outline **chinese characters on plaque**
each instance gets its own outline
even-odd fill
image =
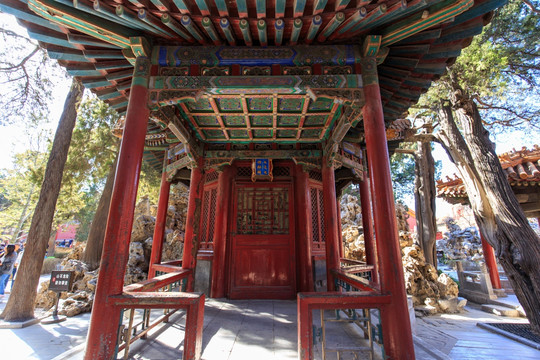
[[[272,172],[273,168],[272,161],[271,159],[252,159],[252,174],[251,179],[254,183],[257,180],[268,180],[273,181],[273,176]]]

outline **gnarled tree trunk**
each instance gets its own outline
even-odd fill
[[[83,91],[82,85],[74,79],[64,105],[64,109],[58,125],[46,169],[39,199],[32,218],[24,254],[17,275],[17,279],[8,302],[4,311],[0,316],[6,321],[24,321],[34,317],[34,306],[40,274],[50,233],[57,200],[60,190],[64,166],[66,161],[77,114],[77,110]]]
[[[426,261],[437,268],[436,243],[436,232],[437,230],[435,212],[435,202],[436,192],[434,176],[435,168],[435,164],[431,150],[431,144],[428,142],[421,141],[417,143],[419,148],[415,153],[415,208],[417,224],[417,232],[419,243],[424,253]]]
[[[540,268],[538,264],[540,257],[540,239],[530,226],[510,186],[483,125],[475,103],[455,82],[453,85],[452,108],[447,104],[441,109],[439,116],[441,130],[437,136],[452,160],[456,165],[466,188],[471,206],[481,233],[493,247],[498,258],[505,271],[534,331],[540,334]],[[460,132],[452,114],[453,107],[459,124]]]
[[[110,205],[116,171],[118,153],[109,172],[106,181],[105,186],[101,195],[99,203],[90,228],[84,253],[82,259],[88,265],[91,270],[98,268],[100,263],[106,226]]]

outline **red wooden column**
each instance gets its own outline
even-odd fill
[[[338,233],[339,229],[336,201],[335,178],[333,165],[328,163],[327,155],[324,155],[322,165],[323,199],[325,233],[326,261],[327,283],[327,291],[335,291],[335,286],[331,272],[331,270],[338,269],[340,268],[340,262],[339,237]]]
[[[344,258],[344,250],[342,233],[341,212],[341,208],[339,199],[336,193],[336,207],[338,224],[338,228],[339,248],[339,254],[340,258]]]
[[[156,221],[153,236],[152,249],[150,259],[149,279],[155,277],[155,271],[153,267],[154,264],[161,264],[162,251],[166,226],[167,214],[171,183],[167,179],[167,173],[163,168],[161,183],[160,192],[156,217]]]
[[[392,359],[415,359],[411,328],[404,282],[404,277],[398,235],[397,223],[389,163],[389,157],[383,112],[377,73],[376,56],[381,40],[381,36],[368,36],[363,47],[362,76],[366,103],[363,109],[363,115],[366,140],[367,157],[372,169],[371,177],[374,191],[373,195],[375,204],[374,211],[376,240],[379,257],[379,270],[381,291],[391,293],[391,304],[384,306],[381,310],[381,315],[385,352]]]
[[[502,289],[501,285],[498,269],[493,247],[486,241],[482,233],[480,233],[485,262],[490,276],[491,282],[493,289]]]
[[[182,268],[195,270],[198,249],[199,245],[200,225],[200,220],[202,204],[203,182],[203,158],[196,162],[198,166],[193,168],[191,172],[188,207],[186,221],[183,253]],[[189,292],[193,291],[193,285],[194,275],[192,281],[188,281],[188,286],[187,291]]]
[[[372,281],[376,283],[378,282],[376,249],[375,241],[373,235],[373,229],[371,204],[369,184],[369,180],[367,177],[367,172],[364,172],[364,179],[359,182],[359,188],[361,204],[362,220],[366,258],[366,264],[375,266],[372,273]]]
[[[125,270],[129,255],[129,247],[137,192],[149,112],[147,107],[148,95],[148,77],[151,64],[147,57],[138,57],[136,61],[131,89],[129,102],[120,150],[104,241],[100,268],[90,325],[85,355],[85,360],[111,359],[114,355],[120,318],[120,308],[111,304],[110,296],[122,294]]]
[[[227,229],[229,221],[229,214],[232,185],[234,174],[232,166],[225,166],[224,170],[219,174],[217,191],[216,208],[216,217],[214,227],[215,228],[213,241],[214,253],[212,268],[211,297],[216,298],[220,298],[225,297],[225,283],[226,279],[225,264],[226,253]]]
[[[302,165],[297,165],[295,175],[295,186],[296,202],[299,216],[298,217],[297,239],[298,253],[298,272],[299,276],[298,283],[299,292],[309,292],[314,291],[313,277],[312,250],[312,240],[309,236],[310,232],[309,229],[311,216],[310,191],[308,182],[309,178],[309,174],[303,170]]]

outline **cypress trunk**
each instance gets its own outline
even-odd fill
[[[65,100],[64,109],[59,122],[46,168],[38,202],[32,218],[24,254],[17,275],[17,279],[6,307],[0,317],[7,321],[25,321],[34,317],[34,307],[40,275],[51,230],[53,218],[60,189],[64,167],[66,161],[77,114],[77,110],[83,91],[83,86],[74,78],[70,90]]]
[[[90,228],[84,253],[82,259],[89,267],[89,269],[93,270],[99,267],[101,258],[106,226],[104,226],[107,222],[114,182],[116,171],[118,157],[118,153],[109,172],[106,181],[105,186],[101,195],[99,203]]]
[[[435,213],[435,204],[436,190],[434,177],[435,165],[431,150],[431,144],[428,142],[418,142],[418,149],[415,153],[415,208],[417,224],[417,232],[419,243],[424,253],[426,261],[437,268],[436,243],[436,233],[437,229]]]
[[[491,246],[505,271],[534,331],[540,335],[540,268],[537,263],[540,258],[540,239],[530,226],[512,190],[493,148],[475,103],[458,85],[453,83],[454,92],[451,98],[452,106],[446,105],[442,107],[439,118],[441,127],[438,136],[443,146],[457,167],[466,188],[471,206],[480,231]],[[452,107],[456,113],[457,125],[452,114]],[[462,131],[458,131],[458,124]]]

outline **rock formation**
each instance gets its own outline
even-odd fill
[[[443,273],[439,275],[436,268],[430,264],[426,263],[422,249],[414,243],[412,235],[409,230],[407,220],[408,216],[405,206],[401,204],[396,204],[396,212],[399,234],[399,240],[402,251],[402,259],[404,270],[406,290],[412,297],[415,308],[422,314],[427,313],[432,314],[442,312],[459,312],[466,305],[466,300],[458,299],[458,286],[449,276]],[[365,261],[364,243],[361,213],[357,198],[350,195],[344,195],[341,200],[342,236],[344,244],[345,256],[348,258]]]
[[[445,223],[448,231],[443,234],[443,239],[437,241],[437,250],[443,250],[444,258],[448,260],[456,260],[483,261],[483,253],[481,241],[477,229],[473,227],[469,227],[462,229],[453,218],[445,218]]]
[[[153,236],[157,206],[150,203],[148,197],[143,197],[136,206],[128,260],[124,281],[125,285],[142,281],[147,279]],[[81,259],[85,244],[80,244],[75,246],[65,259],[61,262],[62,270],[73,271],[72,291],[61,293],[58,309],[59,315],[74,316],[91,310],[99,269],[90,272]],[[172,186],[170,196],[162,255],[162,261],[181,259],[184,238],[185,220],[187,210],[188,194],[185,189]],[[40,287],[36,300],[36,307],[47,309],[51,312],[56,300],[56,293],[48,290],[49,282],[44,282]]]

